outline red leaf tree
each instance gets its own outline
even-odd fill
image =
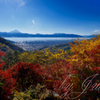
[[[4,71],[2,70],[5,63],[1,61],[1,57],[4,56],[4,52],[0,52],[0,86],[1,84],[0,89],[0,100],[6,100],[10,99],[11,94],[13,89],[14,83],[15,85],[15,81],[16,80],[12,79],[12,75],[10,71],[10,69],[8,69]]]
[[[36,85],[39,81],[41,84],[42,80],[42,77],[39,75],[41,71],[41,69],[39,65],[39,64],[32,65],[34,64],[31,63],[29,64],[25,62],[21,62],[17,63],[17,64],[10,67],[13,78],[16,80],[16,85],[15,86],[17,90],[20,90],[21,88],[21,91],[26,91],[24,90],[29,89],[27,88],[31,85]]]

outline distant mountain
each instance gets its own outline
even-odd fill
[[[83,36],[75,34],[71,34],[61,33],[55,33],[53,34],[36,34],[35,36],[39,37],[37,36],[44,37],[67,37],[72,38],[72,37],[76,38],[79,37],[83,37]]]
[[[23,49],[13,44],[7,40],[1,37],[0,38],[0,51],[2,51],[6,52],[8,50],[16,50],[21,52],[25,51]]]
[[[50,34],[39,34],[41,33],[34,34],[22,33],[17,30],[13,30],[15,31],[7,32],[0,32],[0,36],[3,37],[64,37],[68,38],[66,37],[71,38],[75,38],[80,37],[78,38],[84,37],[88,38],[95,37],[93,35],[85,36],[74,34],[58,33]]]
[[[3,37],[32,37],[33,35],[26,33],[19,33],[7,32],[0,32],[0,36]]]
[[[14,30],[10,32],[7,33],[22,33],[20,32],[19,31],[15,29],[16,30]]]
[[[84,36],[73,34],[69,34],[61,33],[47,34],[38,34],[40,33],[34,34],[22,33],[17,30],[13,30],[15,31],[7,32],[0,32],[0,36],[3,37],[71,37],[69,38],[75,37],[75,38],[79,37],[83,37]]]
[[[97,36],[91,35],[87,35],[83,37],[90,38],[96,37]]]

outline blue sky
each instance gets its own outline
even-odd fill
[[[4,31],[8,32],[13,30],[16,29],[22,32],[26,33],[30,33],[34,34],[39,33],[45,34],[62,33],[73,34],[88,35],[100,32],[100,0],[0,0],[0,31],[4,32]]]

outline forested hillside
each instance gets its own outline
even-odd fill
[[[9,50],[16,50],[21,52],[25,51],[23,49],[13,44],[5,39],[1,37],[0,38],[0,50],[5,52]]]
[[[50,48],[51,51],[54,51],[59,49],[66,50],[70,50],[70,46],[71,47],[69,43],[62,43],[64,44],[60,44],[52,46],[44,46],[38,49],[39,50],[43,50],[43,52],[46,48]],[[70,42],[73,43],[74,45],[74,42]],[[55,49],[56,50],[53,49],[54,47]]]

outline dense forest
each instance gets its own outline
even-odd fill
[[[73,100],[71,99],[78,100],[100,100],[100,48],[100,37],[98,34],[98,36],[89,40],[77,40],[73,42],[75,43],[69,43],[71,48],[67,50],[59,48],[58,49],[55,45],[51,50],[51,48],[47,48],[43,50],[37,51],[38,50],[32,51],[34,52],[28,51],[26,52],[22,50],[18,51],[16,51],[20,49],[15,49],[4,51],[0,50],[0,100]],[[11,45],[8,43],[9,49]],[[65,48],[66,47],[68,45],[64,44]]]

